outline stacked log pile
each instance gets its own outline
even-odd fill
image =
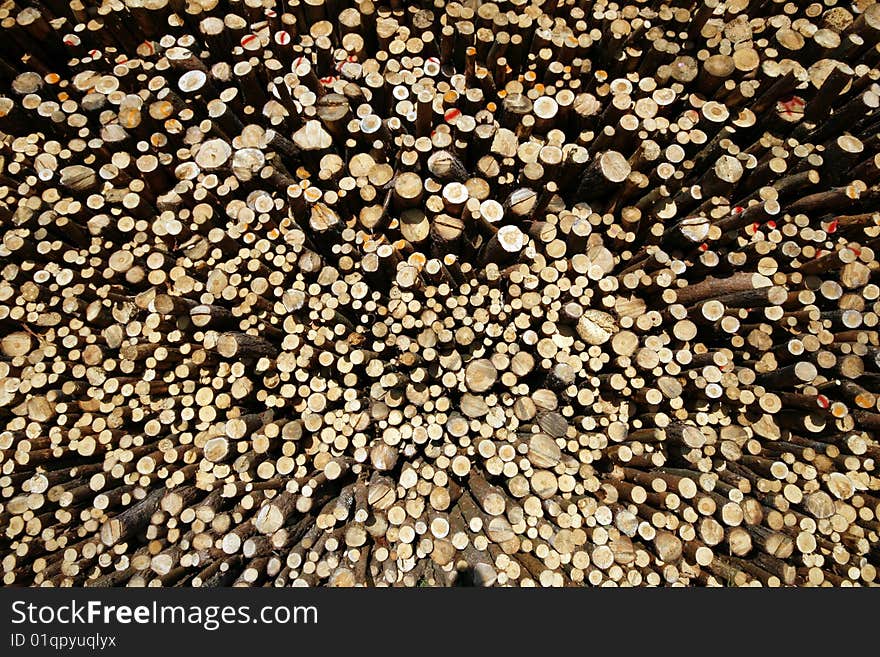
[[[878,582],[880,532],[880,285],[875,250],[880,244],[880,4],[869,1],[796,3],[779,0],[510,0],[494,2],[295,0],[4,0],[0,5],[0,232],[0,570],[6,586],[870,586]]]

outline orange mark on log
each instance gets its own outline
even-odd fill
[[[777,113],[792,117],[803,113],[802,110],[805,104],[803,100],[795,95],[789,98],[781,101],[777,104]]]
[[[805,103],[801,97],[793,96],[779,103],[789,111],[803,107]]]
[[[423,254],[416,252],[408,259],[409,264],[413,265],[419,272],[423,269],[428,259]],[[395,247],[400,250],[406,247],[406,243],[405,240],[401,240],[402,244],[395,243]]]

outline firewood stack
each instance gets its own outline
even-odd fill
[[[390,2],[311,0],[4,0],[0,6],[0,186],[0,549],[5,586],[865,586],[877,584],[880,561],[880,264],[880,5],[874,2],[515,0],[496,2]]]

